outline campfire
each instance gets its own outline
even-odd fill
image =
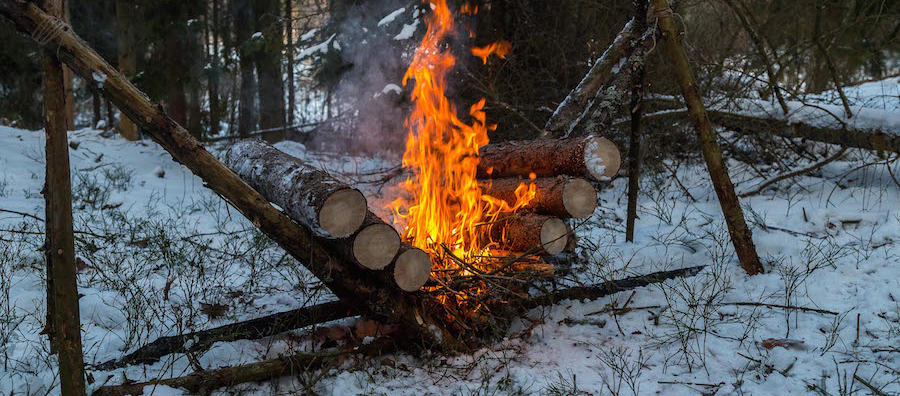
[[[447,97],[448,75],[458,60],[446,49],[445,38],[457,30],[445,0],[430,0],[432,11],[427,18],[427,30],[404,77],[403,84],[411,87],[412,109],[405,123],[406,149],[401,163],[408,177],[399,185],[400,192],[390,205],[393,225],[373,213],[361,191],[260,141],[246,140],[233,145],[224,158],[225,164],[262,195],[315,234],[326,250],[340,261],[357,265],[362,272],[336,264],[328,277],[353,277],[345,294],[374,293],[387,302],[399,291],[412,301],[401,310],[417,312],[403,318],[423,327],[431,319],[443,329],[468,337],[503,322],[497,311],[513,300],[523,301],[535,285],[557,273],[545,257],[558,255],[574,245],[573,231],[564,219],[591,217],[597,205],[596,182],[609,179],[617,172],[620,162],[619,151],[610,140],[593,136],[496,143],[490,143],[487,133],[496,127],[487,121],[484,99],[468,106],[467,116]],[[471,49],[471,54],[485,62],[492,56],[505,57],[512,45],[501,42]],[[476,12],[475,7],[464,7],[463,12]],[[432,318],[420,323],[419,314]],[[393,308],[390,317],[398,316]]]
[[[455,271],[464,275],[491,270],[509,252],[559,254],[568,243],[571,232],[563,221],[554,216],[585,217],[596,207],[596,192],[591,184],[580,178],[537,178],[537,170],[544,176],[563,174],[524,165],[510,172],[496,172],[503,178],[491,179],[496,166],[483,166],[482,150],[489,144],[488,131],[496,128],[485,120],[485,98],[470,106],[468,121],[458,118],[457,108],[446,95],[447,75],[457,61],[443,43],[444,38],[455,31],[453,14],[444,0],[431,0],[433,11],[427,19],[427,30],[404,77],[403,84],[413,86],[411,97],[413,108],[405,123],[408,135],[402,166],[412,174],[401,186],[406,194],[392,203],[394,214],[403,228],[403,240],[431,254],[436,272],[442,275]],[[486,63],[489,56],[506,57],[511,45],[503,41],[483,47],[472,48],[471,53]],[[478,9],[465,4],[460,12],[473,14]],[[560,203],[563,207],[549,208]]]

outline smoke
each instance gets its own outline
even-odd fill
[[[403,124],[409,103],[408,92],[402,85],[403,76],[424,29],[421,6],[398,0],[391,0],[359,4],[345,10],[344,15],[337,11],[332,20],[339,19],[318,35],[332,40],[325,51],[317,55],[322,62],[317,73],[317,80],[324,81],[323,87],[330,100],[330,120],[316,131],[314,144],[324,147],[371,155],[399,156],[403,152],[406,135]]]

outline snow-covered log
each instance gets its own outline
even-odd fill
[[[591,178],[597,180],[607,180],[616,174],[620,166],[621,160],[619,150],[613,142],[603,137],[588,136],[562,140],[551,139],[530,141],[512,141],[486,145],[479,150],[480,161],[477,170],[477,177],[484,179],[489,178],[526,177],[533,173],[538,177],[554,177],[561,175]]]
[[[517,198],[515,192],[522,182],[533,183],[536,188],[536,194],[522,210],[564,218],[585,218],[592,214],[597,205],[597,191],[586,179],[563,176],[554,177],[538,178],[530,181],[517,178],[494,179],[486,182],[482,192],[486,194],[513,204]]]
[[[322,237],[348,237],[358,230],[367,216],[367,204],[365,198],[361,192],[350,187],[321,170],[314,168],[260,140],[245,140],[235,144],[228,150],[223,159],[224,163],[252,187],[273,203],[281,207],[292,219],[305,225]]]

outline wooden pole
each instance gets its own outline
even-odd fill
[[[44,109],[45,113],[46,159],[46,189],[47,217],[46,221],[48,282],[48,314],[53,323],[49,325],[52,345],[58,355],[61,395],[85,395],[85,384],[75,261],[71,188],[67,136],[67,106],[64,67],[52,49],[44,49],[42,56]],[[58,18],[63,18],[63,3],[59,0],[44,0],[43,5],[47,11]]]
[[[750,275],[763,273],[764,269],[757,254],[752,239],[752,234],[745,221],[744,216],[726,167],[714,132],[710,123],[697,86],[686,54],[679,39],[672,11],[666,0],[652,0],[653,9],[650,14],[656,18],[671,62],[673,73],[681,89],[690,114],[690,118],[696,132],[705,161],[722,209],[736,253],[742,267]]]
[[[637,203],[639,195],[639,186],[641,151],[641,139],[640,132],[641,126],[643,86],[645,75],[645,66],[642,58],[642,62],[633,62],[631,66],[633,75],[632,80],[632,85],[630,113],[631,117],[629,144],[628,182],[626,224],[626,242],[634,242],[634,232],[637,215]],[[649,5],[647,0],[634,0],[635,16],[645,16]],[[646,18],[641,18],[637,21],[641,31],[646,28]]]
[[[83,78],[91,78],[94,74],[107,76],[101,92],[173,156],[174,160],[183,164],[202,179],[208,187],[225,199],[262,231],[298,260],[327,286],[337,297],[352,303],[358,303],[368,315],[381,318],[389,318],[405,328],[404,334],[423,347],[464,350],[464,346],[448,329],[432,309],[424,309],[432,302],[425,297],[403,292],[372,278],[371,272],[337,258],[324,245],[324,239],[313,236],[312,231],[292,221],[220,162],[181,126],[168,117],[162,109],[151,104],[144,93],[137,89],[67,27],[54,31],[54,36],[45,42],[45,46],[53,49],[74,72]],[[31,35],[38,26],[55,23],[52,18],[32,3],[22,3],[15,0],[0,0],[0,15],[10,20],[19,30]]]

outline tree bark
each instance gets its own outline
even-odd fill
[[[70,31],[63,31],[46,43],[45,47],[52,48],[73,71],[83,78],[88,78],[97,72],[108,76],[101,92],[141,126],[151,138],[165,148],[175,160],[183,164],[206,182],[207,186],[227,200],[256,226],[304,265],[340,299],[359,304],[370,317],[389,318],[405,328],[404,334],[422,348],[441,348],[464,351],[465,346],[436,314],[433,308],[438,302],[426,295],[403,293],[371,277],[371,272],[337,258],[324,244],[327,240],[313,236],[310,230],[296,223],[269,204],[268,201],[217,160],[161,109],[153,106],[142,92],[136,89],[82,40]],[[31,3],[2,0],[0,4],[0,14],[11,21],[22,32],[31,35],[38,25],[51,23],[47,14]]]
[[[134,5],[124,0],[115,0],[116,11],[118,62],[119,71],[128,79],[132,78],[136,72],[134,24],[135,24]],[[140,137],[137,127],[134,122],[124,115],[120,117],[119,130],[120,134],[128,140],[138,140]],[[114,127],[113,118],[115,117],[109,116],[109,129]],[[108,108],[109,115],[113,114],[111,108]]]
[[[303,224],[313,230],[317,235],[328,238],[341,238],[349,236],[359,230],[368,213],[366,200],[361,192],[332,177],[325,172],[307,165],[295,158],[261,141],[255,140],[245,140],[235,144],[228,150],[223,159],[226,165],[252,187],[272,202],[279,206],[294,220]]]
[[[477,170],[477,178],[501,178],[523,176],[528,177],[532,172],[538,177],[555,177],[559,175],[566,175],[589,178],[597,180],[606,180],[615,175],[619,168],[621,160],[619,152],[614,143],[604,138],[588,136],[563,140],[550,139],[534,141],[513,141],[486,145],[479,150],[480,161]]]
[[[257,81],[254,72],[252,44],[249,39],[253,28],[252,8],[249,0],[231,0],[231,12],[235,36],[235,44],[239,57],[240,83],[238,115],[238,133],[242,138],[247,136],[257,125],[256,101]]]
[[[632,19],[626,25],[608,48],[592,67],[582,80],[559,105],[544,127],[544,133],[542,137],[559,139],[568,137],[585,112],[590,109],[592,100],[597,92],[611,81],[614,76],[613,69],[632,50],[634,41],[642,32],[638,29],[636,20]]]
[[[75,261],[71,188],[67,134],[67,105],[63,65],[51,48],[45,48],[42,55],[42,73],[45,119],[46,153],[46,183],[47,221],[46,226],[48,281],[48,314],[53,323],[48,323],[52,347],[59,355],[60,390],[62,395],[85,395],[85,382]],[[63,17],[63,3],[58,0],[45,0],[43,4],[49,13],[59,18]]]
[[[514,252],[524,252],[533,251],[537,253],[553,255],[561,253],[565,248],[568,242],[569,230],[565,222],[555,217],[533,214],[522,214],[503,219],[498,219],[491,225],[490,236],[491,240],[499,245],[502,249]]]
[[[253,0],[253,13],[256,19],[256,27],[257,31],[263,32],[264,42],[259,45],[254,57],[256,66],[258,81],[259,113],[259,129],[271,129],[285,126],[284,91],[282,79],[282,49],[283,45],[282,26],[280,22],[281,9],[279,0]],[[263,139],[270,142],[280,141],[284,131],[274,130],[262,135]]]
[[[741,265],[748,274],[753,275],[765,272],[752,242],[752,234],[745,221],[741,207],[728,173],[717,142],[699,93],[688,59],[679,40],[672,12],[666,0],[652,0],[653,8],[652,15],[658,15],[658,23],[672,65],[673,73],[681,89],[690,114],[690,119],[697,133],[702,152],[725,218],[734,247]]]
[[[482,191],[486,194],[504,201],[511,205],[517,201],[516,191],[522,183],[534,183],[537,194],[520,210],[564,218],[586,218],[592,214],[597,205],[597,190],[585,179],[560,176],[555,178],[538,178],[532,181],[515,178],[495,179],[485,182]]]

